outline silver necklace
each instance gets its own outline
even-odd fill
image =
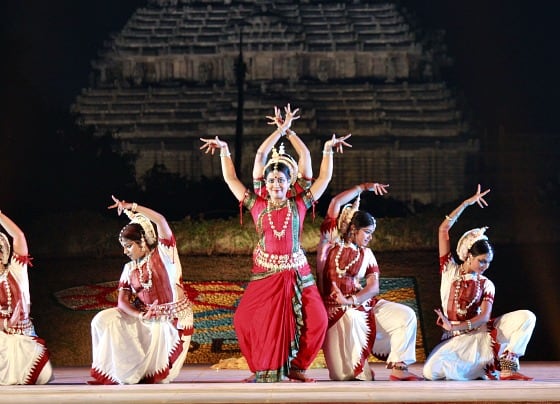
[[[6,294],[7,304],[6,308],[0,307],[0,314],[5,317],[7,317],[11,315],[13,311],[12,304],[12,296],[11,289],[9,285],[8,279],[7,279],[9,272],[8,268],[4,268],[6,269],[0,274],[0,280],[3,284],[5,289]]]
[[[138,262],[136,264],[136,269],[137,269],[139,273],[138,275],[139,281],[141,285],[144,289],[149,290],[152,286],[152,275],[151,264],[150,259],[152,254],[151,252],[143,258]],[[146,264],[147,276],[148,278],[147,282],[143,282],[143,272],[142,267],[145,263]]]
[[[356,255],[350,262],[341,269],[340,266],[339,262],[343,249],[346,248],[344,241],[343,241],[339,244],[339,248],[335,257],[335,266],[336,274],[337,272],[339,278],[341,278],[346,275],[348,269],[349,269],[359,260],[361,251],[360,252],[360,248],[357,248]],[[349,247],[352,248],[353,250],[353,247]]]
[[[463,316],[467,314],[468,309],[474,305],[479,299],[481,294],[481,290],[480,279],[479,274],[477,273],[474,281],[475,283],[476,291],[474,296],[472,300],[466,305],[464,309],[460,306],[459,298],[461,287],[463,283],[463,275],[460,273],[456,281],[454,297],[454,302],[457,314]],[[465,282],[465,288],[468,286]]]

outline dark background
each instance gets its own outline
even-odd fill
[[[111,159],[107,144],[93,143],[87,136],[76,136],[71,127],[70,107],[83,87],[88,87],[91,63],[111,33],[119,31],[136,8],[147,4],[139,0],[51,1],[23,0],[3,2],[1,36],[2,61],[0,67],[2,106],[0,114],[2,189],[12,189],[2,197],[2,207],[23,206],[31,213],[41,209],[31,195],[40,196],[44,210],[97,206],[101,201],[96,195],[127,191],[122,184],[129,182],[128,173],[119,173],[118,163],[101,164],[100,160]],[[560,66],[554,30],[558,6],[527,1],[483,1],[409,0],[400,2],[416,14],[425,30],[445,29],[448,52],[455,64],[443,70],[444,78],[462,97],[471,117],[483,135],[490,139],[496,139],[500,128],[507,133],[519,132],[541,134],[539,142],[550,140],[550,147],[556,147],[556,99],[558,92],[557,71]],[[71,198],[65,194],[73,191]]]

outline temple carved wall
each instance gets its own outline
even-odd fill
[[[233,153],[241,153],[241,176],[249,184],[255,149],[271,130],[265,117],[273,113],[273,107],[289,103],[301,109],[301,119],[294,124],[294,129],[308,145],[318,165],[322,144],[333,134],[352,133],[354,148],[336,159],[332,187],[335,192],[360,181],[375,180],[391,183],[392,196],[401,200],[440,203],[453,200],[462,193],[461,186],[467,181],[466,168],[478,151],[478,142],[457,102],[456,95],[439,76],[440,65],[447,60],[437,46],[430,47],[411,26],[409,16],[390,1],[315,2],[286,0],[233,2],[225,1],[152,0],[135,12],[120,32],[108,39],[92,64],[92,83],[79,94],[73,107],[78,122],[95,128],[98,133],[112,133],[124,150],[137,153],[136,171],[139,178],[157,162],[188,179],[220,176],[219,162],[210,160],[198,150],[201,136],[219,136],[229,141]],[[243,90],[243,140],[240,151],[233,148],[237,124],[238,90],[236,67],[241,57],[245,67]]]

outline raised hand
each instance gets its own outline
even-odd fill
[[[292,111],[289,103],[284,109],[285,116],[283,119],[281,112],[279,108],[275,106],[274,109],[275,116],[265,116],[270,121],[266,123],[270,125],[275,125],[284,132],[289,130],[293,121],[298,119],[301,117],[298,115],[299,111],[299,107]]]
[[[200,147],[200,150],[204,150],[206,154],[210,152],[212,156],[213,155],[216,149],[220,149],[227,146],[227,142],[221,141],[217,135],[214,139],[208,138],[200,138],[200,140],[205,143]]]
[[[275,125],[279,128],[280,128],[284,121],[281,114],[280,109],[276,106],[274,106],[274,111],[275,115],[273,116],[266,116],[266,118],[270,121],[266,123],[270,125]]]
[[[488,204],[483,197],[490,192],[490,189],[481,192],[481,186],[482,185],[478,184],[476,193],[465,201],[466,204],[470,206],[476,203],[482,208],[489,205]]]
[[[390,186],[388,185],[390,184],[369,183],[365,183],[361,185],[365,186],[364,187],[364,191],[369,191],[373,192],[377,195],[383,195],[388,193],[388,190],[385,189]]]
[[[336,152],[343,153],[343,146],[350,147],[351,149],[352,145],[346,142],[346,138],[347,139],[352,136],[351,134],[347,134],[347,135],[341,137],[337,137],[337,135],[333,133],[331,140],[327,141],[326,145],[330,145],[331,150]]]
[[[114,204],[111,205],[106,208],[111,209],[117,208],[117,214],[120,216],[122,213],[124,209],[124,205],[125,201],[124,200],[122,201],[118,199],[113,195],[111,195],[112,200],[113,198]]]

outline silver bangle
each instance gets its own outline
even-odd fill
[[[231,155],[232,154],[228,151],[221,151],[220,153],[220,157],[230,157]]]
[[[323,155],[332,155],[335,153],[331,150],[332,151],[327,151],[323,150]]]

